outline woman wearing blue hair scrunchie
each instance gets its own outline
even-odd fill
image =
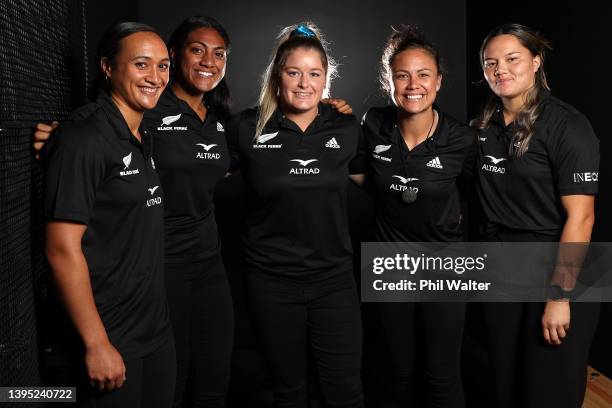
[[[308,407],[308,364],[311,356],[315,365],[323,398],[328,406],[358,408],[364,407],[361,379],[362,333],[359,299],[353,274],[352,249],[347,220],[347,178],[352,172],[352,158],[356,155],[361,127],[354,116],[341,114],[320,103],[335,71],[335,65],[327,52],[324,40],[313,24],[301,24],[288,27],[281,31],[278,42],[264,76],[258,107],[243,112],[228,125],[228,142],[236,165],[239,159],[245,181],[248,213],[244,235],[247,286],[254,325],[272,375],[276,407]]]

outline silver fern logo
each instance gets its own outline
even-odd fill
[[[127,156],[123,157],[122,162],[123,160],[124,166],[125,164],[124,170],[127,170],[129,167],[131,163],[132,159],[132,153],[130,152]]]
[[[376,145],[372,152],[372,156],[376,159],[383,161],[390,162],[392,161],[392,158],[379,155],[381,154],[379,153],[383,153],[389,150],[392,146],[391,144],[387,145]]]
[[[267,142],[277,137],[279,133],[277,130],[276,132],[270,133],[262,134],[255,138],[255,143],[253,144],[253,148],[258,149],[280,149],[282,146],[282,144],[267,144]]]
[[[178,114],[178,115],[171,116],[167,116],[163,118],[162,117],[162,122],[161,126],[167,126],[179,120],[182,114]]]
[[[132,152],[131,152],[122,158],[122,162],[124,166],[122,171],[119,172],[120,176],[127,176],[139,173],[139,169],[129,169],[132,163]]]
[[[265,143],[270,140],[274,138],[278,135],[279,132],[278,131],[273,133],[262,134],[256,138],[256,142],[261,144]]]
[[[374,148],[373,152],[377,154],[379,154],[386,151],[390,149],[392,145],[378,145]]]
[[[167,116],[163,118],[162,117],[162,122],[160,126],[156,128],[159,131],[184,131],[188,130],[187,126],[169,126],[172,124],[176,122],[181,118],[182,114],[179,114],[175,115]]]

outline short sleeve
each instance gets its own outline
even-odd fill
[[[553,131],[552,138],[553,144],[550,157],[553,169],[554,178],[560,195],[589,195],[596,194],[598,190],[599,160],[599,141],[586,117],[581,114],[572,114],[563,125]]]
[[[349,174],[362,174],[366,173],[367,161],[367,148],[365,138],[363,133],[362,126],[358,125],[357,128],[357,135],[358,139],[357,148],[356,154],[349,164]]]
[[[470,128],[466,128],[467,137],[472,142],[465,148],[465,156],[462,167],[461,172],[458,177],[457,182],[460,193],[464,196],[468,196],[472,194],[475,185],[474,176],[476,169],[476,159],[478,151],[478,140],[477,131]]]
[[[97,138],[90,134],[82,134],[76,129],[64,130],[60,128],[49,143],[46,165],[45,184],[44,212],[46,220],[66,220],[85,224],[89,221],[96,197],[96,192],[104,177],[104,167],[103,152]]]
[[[233,173],[239,169],[240,165],[240,153],[239,142],[240,130],[241,114],[235,114],[228,120],[226,128],[226,133],[228,148],[230,156],[230,165],[229,172]]]

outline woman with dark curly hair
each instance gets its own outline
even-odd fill
[[[363,166],[367,182],[372,188],[376,214],[375,240],[382,242],[455,242],[463,240],[462,197],[470,183],[475,154],[475,132],[443,112],[434,103],[442,85],[443,73],[440,55],[436,48],[414,26],[401,26],[393,31],[386,44],[381,61],[380,76],[381,86],[394,104],[381,108],[372,108],[366,114],[362,122],[365,144]],[[460,355],[465,309],[465,303],[429,303],[379,303],[380,319],[390,350],[394,375],[394,390],[400,406],[465,407],[460,374]],[[420,394],[420,374],[424,372],[425,392]],[[422,371],[417,368],[417,349],[422,357]]]

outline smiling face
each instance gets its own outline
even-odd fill
[[[181,49],[177,51],[172,50],[172,53],[176,60],[180,70],[180,76],[184,85],[199,93],[203,93],[208,92],[215,88],[225,75],[227,51],[227,46],[223,38],[215,29],[209,28],[199,28],[192,31],[187,38]],[[175,52],[179,52],[178,56]]]
[[[484,76],[493,92],[504,100],[510,100],[518,98],[523,98],[527,91],[534,86],[536,73],[540,66],[541,58],[532,54],[514,35],[502,34],[491,39],[486,46],[482,54]]]
[[[322,97],[326,84],[326,71],[319,51],[312,48],[297,48],[291,51],[280,73],[279,90],[279,101],[284,111],[294,113],[302,113],[311,112],[318,109],[318,104]]]
[[[442,77],[438,70],[435,58],[427,51],[421,48],[410,48],[399,53],[395,56],[390,64],[393,88],[392,97],[395,104],[408,113],[414,114],[424,112],[430,110],[436,99],[437,93],[440,88]]]
[[[107,77],[110,85],[110,91],[113,99],[135,111],[140,112],[154,108],[168,81],[169,75],[169,57],[165,44],[157,34],[150,32],[138,32],[121,39],[119,51],[112,62],[105,58],[100,59],[102,70]]]

